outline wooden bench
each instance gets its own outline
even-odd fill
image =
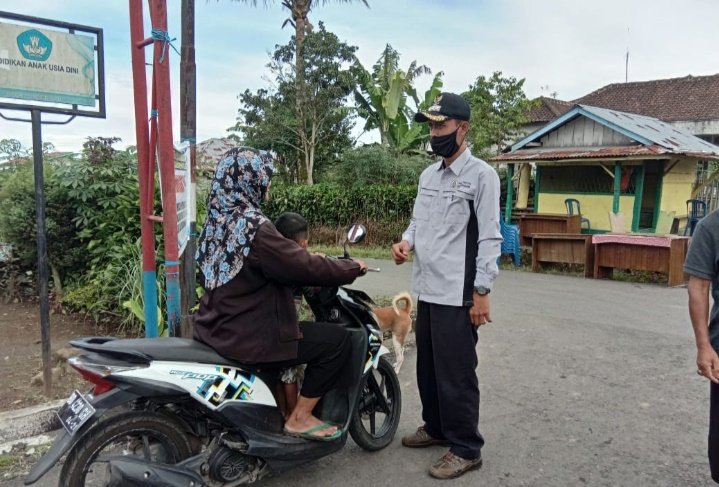
[[[683,270],[684,261],[687,253],[689,238],[675,236],[623,235],[605,234],[603,235],[594,235],[592,241],[595,247],[594,264],[594,278],[610,278],[614,268],[660,272],[668,275],[668,286],[679,286],[688,280]]]
[[[520,215],[519,222],[519,227],[521,243],[522,246],[532,246],[532,235],[538,233],[550,233],[581,234],[581,215],[556,214],[528,213]]]
[[[580,264],[584,265],[584,277],[592,277],[594,272],[594,249],[591,235],[576,233],[534,233],[532,237],[532,272],[538,272],[542,263],[553,263]]]

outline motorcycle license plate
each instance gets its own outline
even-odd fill
[[[75,390],[62,407],[57,411],[57,415],[63,426],[71,436],[84,424],[90,419],[95,412],[94,408],[79,391]]]

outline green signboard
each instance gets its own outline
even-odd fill
[[[88,106],[96,106],[96,95],[95,37],[4,22],[0,22],[0,97]]]

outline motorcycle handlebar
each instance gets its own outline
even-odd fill
[[[381,268],[377,267],[375,268],[367,267],[366,272],[381,272]],[[335,256],[332,258],[339,259],[348,260],[352,260],[352,258],[348,256]]]

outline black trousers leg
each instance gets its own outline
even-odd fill
[[[467,308],[424,303],[419,301],[416,332],[417,342],[417,373],[424,418],[428,433],[433,437],[450,440],[451,446],[450,451],[463,458],[472,459],[480,456],[484,440],[478,430],[480,393],[476,370],[478,362],[476,348],[478,339],[477,330],[471,323]]]
[[[419,300],[418,305],[415,331],[417,352],[416,369],[417,381],[420,398],[422,405],[422,416],[426,430],[430,436],[439,439],[445,439],[442,432],[442,423],[439,408],[439,401],[437,388],[431,332],[430,309],[430,304]]]
[[[300,327],[304,337],[298,343],[298,358],[280,362],[274,362],[268,365],[280,367],[302,364],[307,364],[304,379],[301,390],[301,395],[310,398],[320,397],[338,385],[348,369],[346,363],[350,356],[350,343],[349,332],[340,326],[328,323],[301,322]]]
[[[709,424],[708,447],[708,457],[712,479],[719,484],[719,385],[712,382],[710,384],[710,415]]]

